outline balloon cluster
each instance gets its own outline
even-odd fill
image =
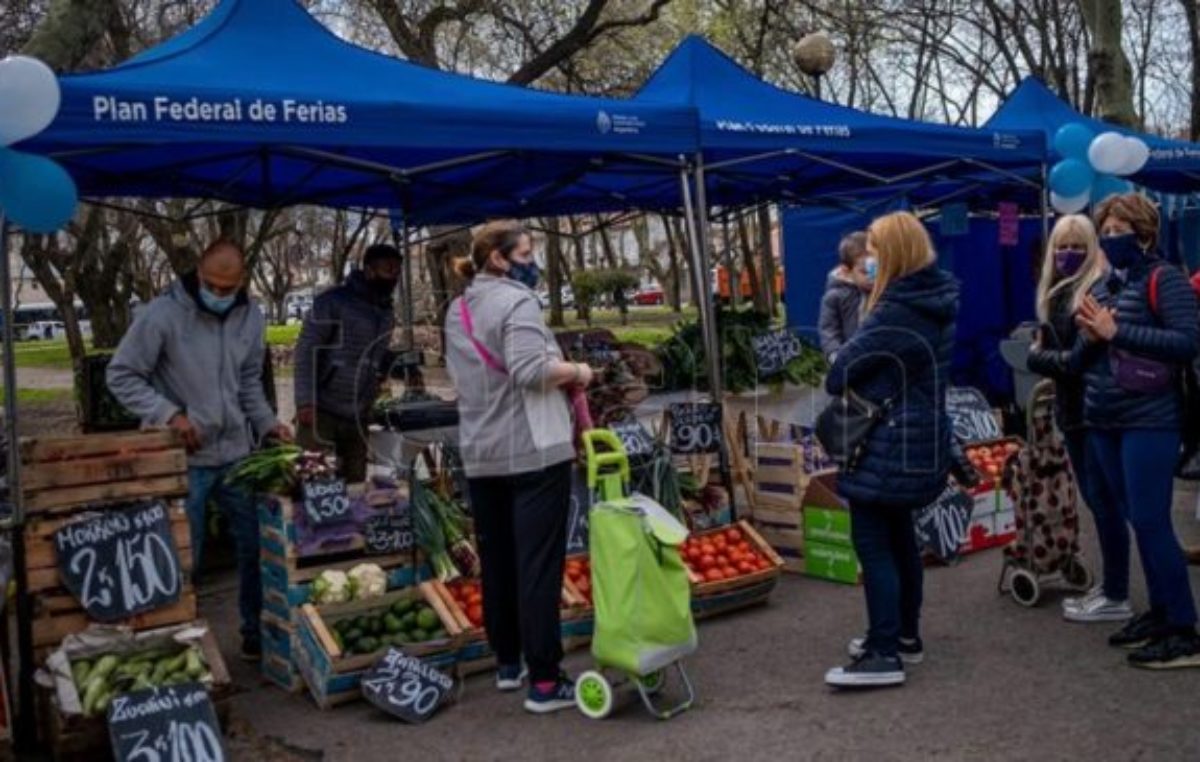
[[[39,60],[25,56],[10,56],[0,60],[0,209],[7,218],[32,233],[52,233],[67,224],[73,216],[78,202],[76,187],[70,175],[52,159],[6,148],[10,145],[38,134],[51,123],[60,108],[60,92],[58,82],[52,70]]]
[[[1054,137],[1054,148],[1062,158],[1052,169],[1049,176],[1051,203],[1056,210],[1062,213],[1074,213],[1082,210],[1090,203],[1097,203],[1110,195],[1128,192],[1133,186],[1124,178],[1141,170],[1149,159],[1149,148],[1145,142],[1138,138],[1111,131],[1095,135],[1091,129],[1080,123],[1068,123],[1059,128]]]

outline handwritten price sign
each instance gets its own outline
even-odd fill
[[[719,451],[721,439],[721,407],[711,403],[677,403],[671,405],[669,409],[671,426],[671,450],[677,454],[690,454],[713,453]]]
[[[119,762],[223,762],[227,759],[213,706],[205,688],[198,682],[122,694],[113,698],[108,714],[109,733],[115,759]]]
[[[453,687],[453,680],[445,674],[413,657],[407,655],[393,647],[384,656],[362,679],[361,688],[365,698],[378,708],[406,722],[419,723],[426,721],[447,700]]]
[[[179,599],[183,582],[178,554],[170,529],[167,508],[161,501],[134,505],[124,509],[106,511],[102,514],[65,525],[55,532],[54,539],[60,575],[67,587],[92,619],[103,622],[117,621],[171,604]]]
[[[312,526],[322,526],[344,522],[351,518],[350,503],[345,482],[339,479],[305,481],[302,488],[304,511]]]

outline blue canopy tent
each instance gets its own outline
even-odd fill
[[[873,187],[908,184],[914,193],[924,185],[955,177],[986,177],[990,183],[1007,182],[1038,188],[1045,155],[1045,135],[1033,130],[975,129],[932,124],[868,113],[790,92],[759,79],[701,37],[690,36],[677,47],[635,96],[634,102],[695,107],[699,118],[700,167],[706,201],[717,206],[783,201],[807,202],[830,193],[852,193]]]
[[[473,221],[490,214],[537,214],[678,206],[680,157],[695,150],[695,115],[689,107],[554,94],[437,71],[361,48],[339,39],[292,0],[226,0],[195,27],[109,70],[60,77],[64,105],[52,126],[21,148],[53,156],[69,170],[85,197],[177,197],[214,199],[263,208],[305,203],[341,207],[400,208],[412,223]]]
[[[985,128],[999,130],[1037,129],[1045,135],[1046,162],[1053,161],[1052,139],[1057,130],[1066,123],[1082,123],[1098,134],[1107,131],[1114,131],[1142,139],[1150,147],[1150,158],[1142,170],[1128,178],[1137,184],[1150,189],[1170,193],[1186,193],[1200,190],[1200,144],[1161,137],[1110,124],[1082,114],[1060,98],[1036,77],[1027,77],[985,124]]]

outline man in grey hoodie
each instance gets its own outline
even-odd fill
[[[239,600],[243,658],[256,659],[261,655],[260,627],[261,595],[257,507],[249,495],[224,481],[230,469],[267,435],[290,441],[292,431],[279,422],[268,404],[262,384],[265,324],[262,313],[246,294],[244,256],[235,243],[220,239],[203,252],[197,270],[186,274],[142,311],[122,340],[107,369],[107,384],[118,401],[141,419],[144,426],[168,426],[179,433],[189,452],[187,511],[191,528],[193,575],[200,571],[205,533],[205,506],[213,498],[228,518],[236,546],[240,579]]]
[[[857,329],[861,318],[865,293],[870,290],[873,278],[868,273],[868,257],[866,249],[866,234],[860,230],[844,237],[839,245],[839,264],[829,274],[820,310],[819,333],[822,352],[831,361],[843,345],[847,342]]]

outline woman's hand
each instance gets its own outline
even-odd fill
[[[1100,305],[1091,295],[1086,295],[1076,314],[1076,323],[1089,339],[1095,341],[1111,341],[1117,331],[1117,327],[1114,310]]]

